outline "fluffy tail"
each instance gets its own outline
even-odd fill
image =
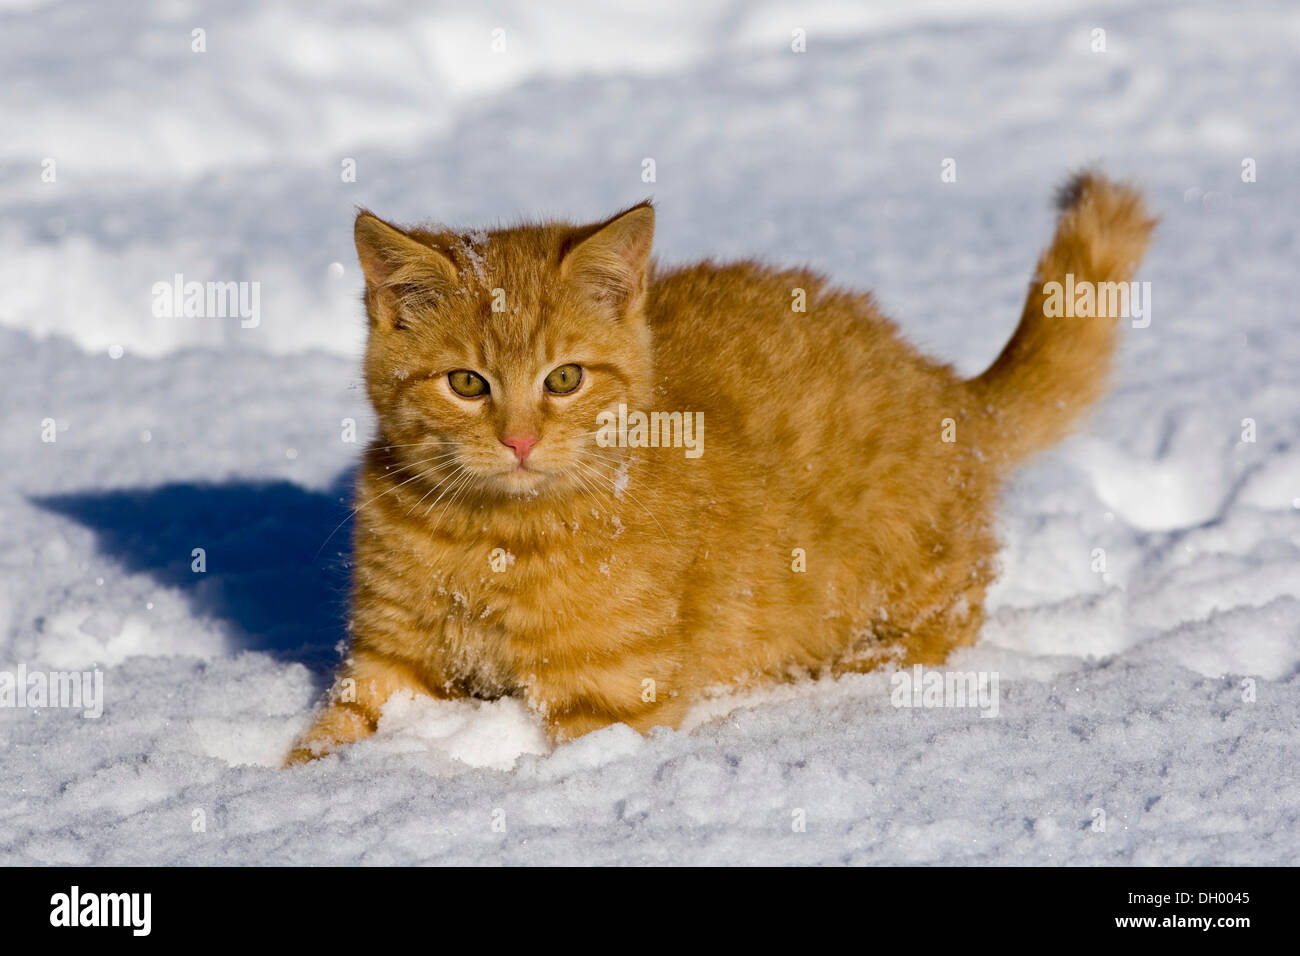
[[[1156,221],[1148,216],[1138,191],[1086,171],[1068,181],[1057,196],[1060,213],[1052,242],[1041,257],[1015,334],[989,369],[966,384],[977,404],[981,446],[1002,460],[1014,462],[1060,439],[1080,414],[1104,393],[1124,308],[1130,282]]]

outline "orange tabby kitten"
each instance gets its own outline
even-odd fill
[[[812,271],[708,262],[660,271],[650,261],[655,213],[646,202],[593,226],[547,223],[476,233],[398,229],[363,211],[354,225],[371,326],[364,373],[380,427],[358,478],[350,654],[325,708],[287,759],[307,761],[369,734],[392,693],[527,698],[558,741],[621,721],[639,730],[678,725],[692,701],[714,689],[869,669],[883,662],[935,664],[976,637],[997,548],[990,526],[998,485],[1010,466],[1057,439],[1104,389],[1118,318],[1048,318],[1046,284],[1130,281],[1153,226],[1136,191],[1085,173],[1064,189],[1055,237],[1039,263],[1018,330],[990,369],[970,381],[912,349],[864,294],[834,288]]]

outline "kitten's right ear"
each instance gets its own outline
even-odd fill
[[[609,302],[623,313],[639,304],[645,290],[648,264],[654,233],[655,217],[653,208],[648,200],[618,214],[603,223],[581,230],[573,237],[576,243],[563,257],[560,271],[562,276],[578,282],[598,300]]]
[[[378,322],[392,326],[398,325],[397,306],[399,299],[405,301],[420,300],[433,300],[456,285],[458,278],[455,266],[445,254],[362,209],[354,224],[354,238],[359,260],[367,284],[367,299],[372,305],[372,317]]]

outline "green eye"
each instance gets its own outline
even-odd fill
[[[575,390],[582,381],[582,368],[575,364],[568,364],[556,368],[545,378],[545,387],[554,394],[566,394]]]
[[[482,377],[472,371],[464,370],[457,370],[449,373],[448,378],[450,386],[455,393],[463,397],[470,398],[481,397],[489,392],[488,384]]]

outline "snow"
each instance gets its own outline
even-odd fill
[[[881,4],[669,2],[631,13],[588,1],[563,17],[529,4],[107,3],[0,2],[0,515],[0,670],[102,670],[105,711],[0,707],[0,859],[7,863],[1292,863],[1300,853],[1300,338],[1294,334],[1300,181],[1300,12],[1286,2]],[[619,725],[553,749],[519,702],[391,700],[378,735],[340,756],[284,772],[274,769],[325,688],[343,633],[346,528],[348,473],[372,425],[359,384],[360,311],[350,223],[357,205],[401,222],[431,217],[469,228],[541,213],[596,219],[653,193],[664,259],[747,256],[817,265],[844,283],[871,288],[913,341],[971,373],[986,365],[1012,330],[1033,260],[1051,228],[1048,196],[1067,170],[1093,159],[1142,183],[1163,221],[1142,276],[1154,289],[1151,327],[1128,330],[1116,389],[1080,434],[1017,475],[1002,507],[1003,569],[979,643],[953,657],[951,669],[999,676],[997,717],[969,707],[892,707],[890,673],[858,676],[702,702],[683,731],[640,736]],[[260,283],[261,320],[155,317],[150,289],[180,273],[192,281]],[[807,54],[790,52],[792,29],[807,30]],[[206,29],[207,53],[190,52],[192,28]],[[1106,29],[1106,53],[1089,51],[1092,29]],[[957,183],[938,180],[947,157],[957,159]],[[1241,181],[1244,158],[1257,161],[1258,182]],[[657,182],[641,181],[643,159],[654,158]]]

